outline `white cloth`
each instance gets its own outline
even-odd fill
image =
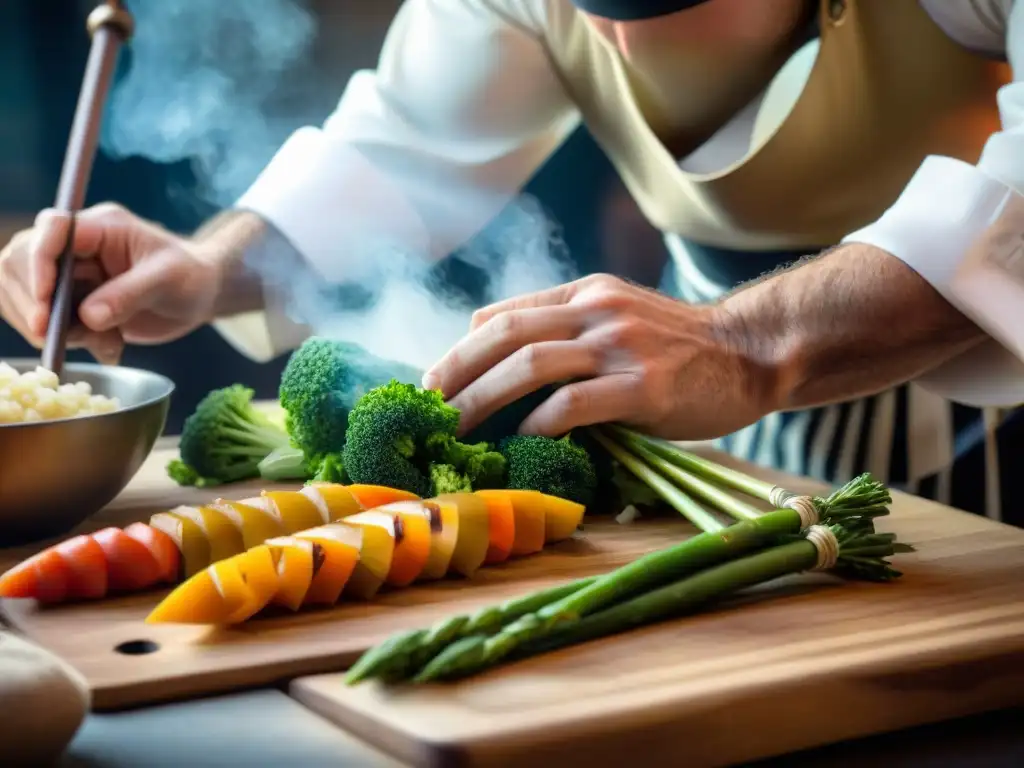
[[[294,134],[237,204],[273,222],[324,277],[357,276],[366,251],[347,252],[341,244],[353,241],[353,232],[437,259],[472,236],[518,191],[579,122],[579,115],[558,81],[541,39],[549,6],[562,0],[408,0],[401,8],[387,36],[376,70],[356,73],[335,111],[321,128],[307,127]],[[999,93],[1003,130],[992,136],[977,167],[947,158],[929,157],[897,202],[880,220],[845,239],[878,245],[907,263],[948,296],[948,278],[970,242],[991,218],[991,205],[1010,189],[1024,190],[1024,83],[1014,82]],[[1024,4],[1014,5],[1013,0],[919,0],[933,18],[955,41],[974,49],[1008,55],[1016,71],[1024,54]],[[921,382],[943,396],[978,405],[1024,402],[1024,365],[993,341],[925,375]]]

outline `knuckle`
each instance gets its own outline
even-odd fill
[[[503,340],[509,339],[515,336],[520,329],[521,322],[518,316],[512,312],[504,312],[492,318],[488,322],[490,332],[495,338]]]
[[[633,347],[643,335],[642,323],[638,319],[629,317],[618,319],[608,324],[605,333],[606,340],[610,345],[618,347]]]
[[[486,308],[482,308],[474,311],[471,316],[470,325],[471,329],[475,329],[479,328],[485,324],[490,320],[492,312]]]
[[[131,215],[125,207],[115,202],[101,202],[94,206],[87,212],[90,217],[100,220],[110,225],[119,225],[125,223],[130,219]]]
[[[556,397],[557,404],[555,409],[559,417],[563,418],[569,415],[586,412],[590,405],[590,398],[586,389],[579,384],[572,383],[562,386],[559,390]]]
[[[514,368],[524,368],[531,372],[536,371],[542,366],[546,356],[541,345],[535,344],[527,344],[519,349],[514,355]]]

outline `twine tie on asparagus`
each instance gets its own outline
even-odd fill
[[[820,523],[820,513],[812,497],[804,495],[799,495],[778,486],[774,486],[769,493],[769,504],[778,509],[791,509],[799,515],[802,527],[806,528]]]
[[[835,534],[829,527],[820,525],[811,525],[806,532],[806,539],[814,545],[818,555],[817,562],[811,571],[828,571],[835,567],[838,561],[840,553],[840,544]]]

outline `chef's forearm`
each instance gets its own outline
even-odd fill
[[[728,339],[761,381],[763,399],[769,411],[810,407],[867,395],[910,380],[980,342],[985,335],[903,262],[882,250],[853,243],[754,284],[727,297],[720,306]]]

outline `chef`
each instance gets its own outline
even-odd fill
[[[1015,82],[1011,66],[1024,52],[1024,4],[1005,0],[408,0],[393,21],[376,70],[355,73],[329,120],[293,134],[238,203],[186,240],[110,204],[82,212],[74,237],[83,277],[106,281],[81,305],[77,342],[104,360],[117,360],[121,343],[164,343],[210,321],[245,354],[263,361],[291,348],[307,335],[284,294],[259,279],[268,263],[279,270],[314,270],[330,282],[357,280],[373,263],[366,248],[401,247],[439,259],[485,226],[582,121],[604,149],[648,220],[665,233],[673,265],[659,293],[598,275],[479,310],[468,335],[426,374],[425,384],[442,388],[470,426],[501,405],[547,383],[570,381],[528,417],[521,429],[550,435],[603,420],[622,420],[674,439],[710,439],[737,456],[838,483],[865,469],[894,485],[997,518],[1024,507],[1000,478],[1000,459],[1024,445],[1024,366],[1006,334],[1022,316],[1012,301],[989,307],[976,276],[999,279],[1015,262],[996,253],[1024,231],[1018,195],[1024,188],[1024,86]],[[28,339],[40,343],[67,219],[48,210],[0,256],[0,313]]]

